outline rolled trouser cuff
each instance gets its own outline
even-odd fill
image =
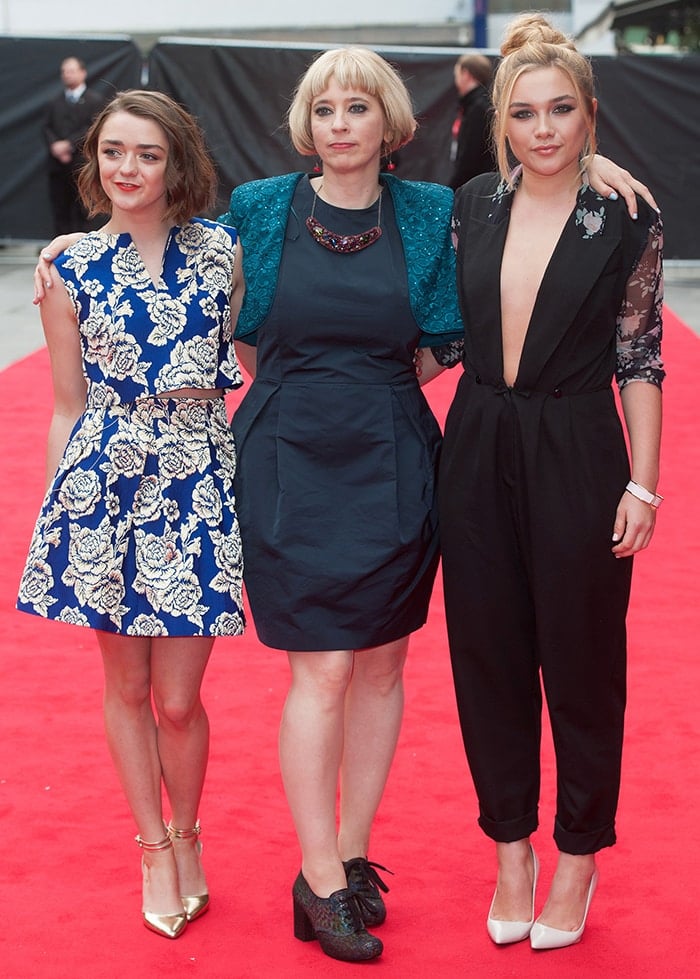
[[[555,817],[554,838],[559,851],[573,855],[584,855],[594,853],[604,848],[612,846],[616,843],[615,825],[612,823],[598,829],[585,832],[573,832],[565,830]]]
[[[538,811],[536,807],[532,812],[516,819],[505,821],[495,821],[481,813],[478,820],[480,826],[484,833],[496,842],[507,843],[514,842],[528,837],[538,829]]]

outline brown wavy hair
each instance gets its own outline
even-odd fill
[[[100,133],[107,119],[118,111],[154,121],[162,129],[167,139],[168,151],[165,179],[167,194],[167,209],[164,217],[179,225],[213,207],[216,198],[217,178],[215,167],[207,150],[203,133],[195,118],[171,98],[160,92],[141,90],[129,90],[117,94],[95,118],[86,135],[82,148],[85,163],[78,175],[78,190],[90,217],[111,213],[111,202],[101,185],[99,170],[98,151]]]

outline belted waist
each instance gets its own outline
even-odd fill
[[[465,374],[474,384],[490,387],[495,394],[510,395],[526,399],[533,398],[550,397],[557,399],[590,395],[611,390],[609,385],[583,390],[567,390],[565,384],[548,389],[525,389],[507,385],[503,378],[490,378],[478,373],[473,373],[465,370]]]

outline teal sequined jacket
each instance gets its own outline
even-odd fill
[[[406,259],[410,301],[413,314],[423,334],[420,346],[444,344],[463,335],[463,330],[456,293],[455,258],[450,229],[453,195],[448,187],[425,182],[404,181],[383,173],[381,178],[391,195]],[[295,189],[304,173],[294,173],[241,184],[232,192],[228,212],[217,220],[237,228],[244,250],[245,295],[234,336],[241,339],[254,333],[265,320],[273,304],[287,221]]]

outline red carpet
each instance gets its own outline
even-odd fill
[[[297,848],[277,771],[277,725],[287,680],[286,656],[259,646],[251,628],[244,639],[218,640],[204,687],[212,725],[212,755],[201,815],[213,910],[173,943],[147,932],[140,923],[139,851],[133,841],[134,829],[108,756],[101,720],[101,664],[92,633],[14,612],[15,591],[43,487],[43,455],[51,401],[47,355],[41,351],[0,374],[1,497],[3,560],[0,570],[0,637],[3,667],[0,782],[3,864],[0,974],[9,978],[110,979],[199,976],[205,979],[291,979],[298,976],[342,977],[358,970],[398,979],[606,977],[677,979],[697,974],[698,940],[699,681],[700,461],[697,432],[700,341],[669,312],[666,319],[665,430],[661,490],[666,496],[652,548],[637,560],[630,623],[630,693],[618,846],[600,854],[601,879],[582,944],[570,949],[535,954],[527,944],[496,949],[485,934],[485,919],[494,879],[492,848],[475,825],[475,804],[458,733],[438,586],[427,627],[413,639],[407,672],[406,719],[395,764],[378,820],[370,856],[391,869],[388,921],[378,932],[387,947],[381,959],[361,967],[335,962],[292,936],[290,887],[298,868]],[[542,826],[535,842],[543,865],[540,906],[556,860],[551,836],[553,783],[550,748],[545,743]],[[430,387],[430,399],[442,419],[457,374],[450,373]]]

